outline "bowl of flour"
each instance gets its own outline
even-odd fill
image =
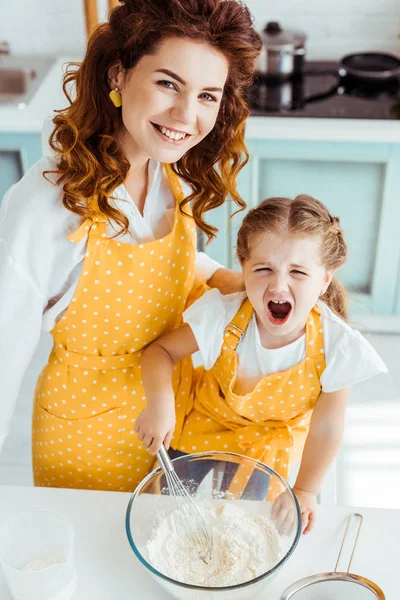
[[[172,596],[180,600],[210,600],[228,598],[232,600],[248,600],[267,587],[272,578],[289,559],[296,547],[301,534],[301,515],[297,501],[289,485],[274,471],[259,461],[238,454],[219,452],[209,452],[183,456],[173,461],[176,472],[186,486],[210,529],[213,541],[211,558],[206,564],[194,553],[188,552],[176,530],[168,488],[161,468],[154,469],[139,485],[131,497],[126,511],[126,532],[131,547],[135,555],[161,587]],[[282,493],[285,498],[285,516],[277,515],[274,506],[275,501]]]

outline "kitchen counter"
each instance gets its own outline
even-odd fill
[[[276,117],[250,116],[247,126],[247,135],[248,139],[281,140],[332,141],[345,142],[381,142],[400,143],[400,121],[361,120],[355,119],[322,119],[292,118],[288,119]],[[42,131],[44,121],[52,118],[54,109],[61,109],[67,105],[67,101],[62,91],[62,76],[66,63],[77,58],[59,57],[54,64],[43,81],[39,89],[25,109],[19,109],[15,106],[0,106],[0,133],[10,132],[33,133]]]
[[[311,118],[292,118],[288,119],[278,117],[250,116],[247,124],[246,133],[247,139],[262,140],[295,140],[311,142],[321,142],[325,141],[340,142],[400,143],[400,120],[382,120]]]
[[[62,90],[62,79],[65,68],[67,62],[81,60],[77,58],[58,57],[49,70],[41,83],[39,88],[25,108],[18,108],[17,105],[0,105],[0,133],[12,132],[27,133],[41,133],[43,128],[44,121],[50,119],[55,116],[54,109],[61,109],[67,106],[68,102]]]
[[[161,600],[165,598],[165,593],[150,576],[131,551],[125,532],[125,511],[130,495],[126,493],[2,486],[0,490],[0,513],[2,521],[20,512],[38,509],[48,509],[61,512],[71,520],[75,529],[75,553],[78,575],[78,588],[73,600],[87,600],[93,598],[97,600]],[[400,553],[400,510],[320,506],[315,527],[311,533],[302,537],[293,555],[270,583],[267,593],[260,594],[257,599],[279,600],[280,593],[289,585],[298,579],[309,575],[334,569],[348,514],[359,511],[364,518],[351,570],[376,582],[383,589],[387,600],[399,600],[399,584],[397,576],[398,560]],[[4,582],[0,580],[0,600],[11,600]]]

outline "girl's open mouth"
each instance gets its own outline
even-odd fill
[[[291,313],[292,307],[290,303],[286,301],[269,301],[267,306],[268,310],[267,310],[269,321],[274,325],[282,325],[286,323]]]

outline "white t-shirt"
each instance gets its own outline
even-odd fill
[[[81,272],[87,244],[87,236],[78,244],[69,241],[67,236],[78,229],[83,219],[65,208],[62,203],[62,189],[49,183],[43,176],[43,171],[55,169],[54,157],[49,156],[38,161],[21,180],[8,190],[0,207],[0,451],[7,433],[22,379],[34,353],[41,330],[50,331],[66,310],[74,295]],[[118,238],[120,242],[131,244],[145,243],[165,236],[172,228],[175,209],[175,200],[166,175],[160,163],[150,159],[148,169],[148,188],[142,216],[123,184],[113,192],[115,206],[129,218],[129,231]],[[195,275],[196,282],[207,281],[221,265],[202,253],[197,253]],[[111,238],[116,231],[107,223],[107,233]],[[49,178],[54,181],[56,176],[49,174]]]
[[[321,319],[323,331],[326,366],[320,380],[323,392],[333,392],[355,384],[382,372],[387,372],[387,368],[375,350],[363,336],[334,314],[324,302],[319,301],[318,306],[322,312]],[[222,346],[224,330],[232,320],[246,295],[245,291],[223,296],[218,290],[214,289],[205,294],[184,312],[184,320],[191,328],[198,344],[202,362],[206,370],[211,369],[218,357]],[[262,346],[254,314],[237,348],[238,362],[237,386],[248,392],[262,378],[276,372],[287,370],[305,359],[305,334],[292,343],[277,349],[267,349]]]

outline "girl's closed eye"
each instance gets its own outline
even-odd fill
[[[295,269],[293,269],[292,272],[293,273],[297,275],[308,276],[308,274],[302,271]]]

